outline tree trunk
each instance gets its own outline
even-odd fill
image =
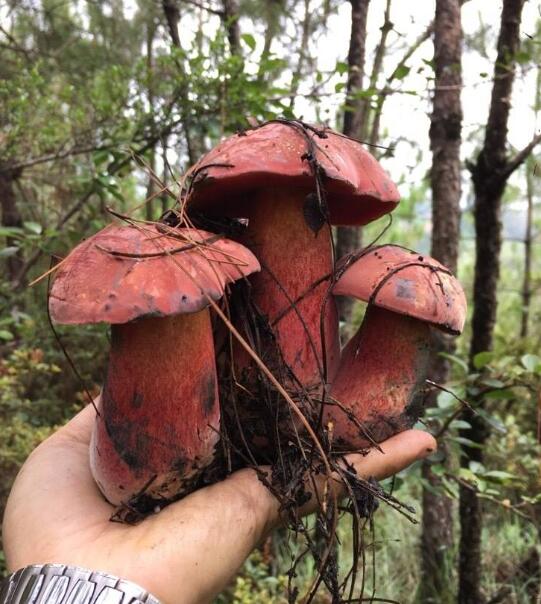
[[[460,173],[461,167],[460,157],[462,110],[460,97],[461,85],[461,52],[462,36],[459,0],[437,0],[434,27],[435,88],[430,131],[430,140],[433,157],[431,172],[432,204],[432,237],[431,254],[456,274],[458,257],[461,183]],[[422,602],[449,602],[451,597],[448,578],[448,558],[452,542],[452,500],[442,492],[440,479],[431,471],[431,462],[424,461],[421,472],[431,488],[423,488],[423,502],[421,548],[422,556],[420,594]],[[449,372],[449,362],[435,354],[429,377],[434,381],[441,384],[447,380]],[[453,346],[450,338],[441,333],[437,340],[437,352],[452,352]],[[436,396],[434,392],[426,401],[427,406],[436,405]],[[440,451],[444,456],[444,464],[448,465],[445,447],[440,444]]]
[[[186,144],[186,149],[189,163],[193,165],[199,158],[202,154],[203,145],[197,144],[198,142],[192,131],[192,121],[190,117],[190,101],[187,92],[184,89],[180,97],[180,110],[182,117],[182,122]],[[172,43],[174,47],[181,49],[180,36],[178,26],[180,18],[180,10],[178,0],[162,0],[162,6]],[[184,77],[184,65],[178,60],[177,64]]]
[[[152,136],[155,137],[156,131],[154,104],[153,61],[153,43],[156,30],[152,18],[146,24],[147,29],[146,50],[147,76],[147,94],[149,106],[149,114],[151,121],[151,128]],[[154,145],[150,148],[149,169],[147,184],[145,212],[145,220],[153,220],[155,201],[153,197],[155,189],[156,151],[156,146]]]
[[[308,47],[310,35],[312,28],[312,13],[310,7],[310,0],[304,0],[304,15],[302,23],[301,43],[298,52],[298,58],[297,65],[292,77],[290,88],[290,108],[291,112],[294,112],[296,97],[303,72],[303,68],[308,56]]]
[[[0,163],[0,203],[2,215],[2,226],[7,227],[23,227],[23,222],[22,217],[17,206],[15,190],[15,181],[21,175]],[[14,283],[23,267],[23,259],[20,251],[10,256],[6,260],[7,275],[10,281]],[[10,237],[6,237],[6,247],[16,246],[17,241]]]
[[[476,237],[476,256],[473,293],[472,337],[470,345],[470,368],[477,353],[491,349],[497,308],[497,289],[501,244],[501,202],[509,174],[518,166],[517,162],[510,162],[507,157],[507,143],[508,121],[515,70],[515,58],[520,44],[519,29],[524,0],[504,0],[503,5],[491,101],[483,146],[475,163],[471,168],[475,195],[474,214]],[[460,491],[460,523],[461,529],[459,571],[459,601],[464,604],[478,604],[483,601],[480,585],[481,569],[481,541],[482,519],[480,502],[475,491],[461,486]],[[478,416],[469,411],[464,417],[471,425],[470,429],[462,431],[463,436],[482,446],[488,434],[486,424],[480,421]],[[461,464],[466,468],[470,461],[482,461],[482,449],[462,446]],[[482,400],[473,401],[481,406]]]
[[[388,33],[393,29],[393,24],[390,18],[391,6],[392,0],[387,0],[384,15],[384,22],[380,29],[381,33],[379,42],[376,48],[368,85],[368,88],[373,94],[376,90],[380,74],[382,70],[383,62],[385,56]],[[366,143],[367,140],[369,127],[373,113],[371,102],[371,97],[362,99],[362,109],[360,118],[359,135],[359,139]]]
[[[351,31],[348,58],[348,78],[346,92],[346,104],[343,125],[343,134],[355,138],[360,138],[361,134],[360,129],[362,124],[363,100],[354,96],[362,90],[362,86],[365,67],[365,46],[368,9],[370,0],[350,0],[351,6]],[[340,258],[357,250],[362,245],[361,230],[357,227],[339,226],[336,231],[336,257]],[[345,325],[344,335],[346,338],[351,335],[354,304],[353,298],[340,297],[338,301],[338,306],[340,319]]]
[[[268,75],[265,69],[265,63],[271,54],[271,47],[274,39],[280,28],[280,18],[284,11],[284,0],[269,0],[264,3],[265,21],[264,44],[259,63],[258,74],[258,82],[261,83],[268,77]]]
[[[533,217],[533,167],[530,161],[526,166],[527,204],[527,218],[524,239],[524,262],[522,292],[522,307],[520,337],[525,339],[528,335],[531,294],[532,253]]]
[[[237,2],[236,0],[222,0],[223,12],[223,20],[226,28],[231,54],[235,54],[240,55],[240,39],[239,18]]]

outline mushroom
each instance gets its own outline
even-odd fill
[[[60,266],[50,293],[49,304],[51,317],[56,323],[77,324],[105,322],[111,324],[112,339],[107,371],[91,446],[91,467],[94,478],[107,500],[116,505],[126,503],[144,513],[153,508],[155,501],[169,500],[193,488],[205,468],[211,463],[219,436],[220,415],[209,301],[221,298],[227,285],[259,269],[259,264],[251,252],[240,244],[203,231],[146,225],[137,226],[109,226],[75,248]]]
[[[331,423],[335,448],[357,449],[368,446],[372,441],[379,442],[413,425],[421,412],[421,388],[427,376],[431,350],[431,329],[436,328],[454,335],[461,334],[465,320],[466,302],[462,286],[448,269],[434,259],[398,246],[386,245],[366,249],[357,259],[347,257],[341,265],[345,270],[334,285],[333,294],[350,296],[369,303],[362,325],[343,350],[339,367],[331,388],[329,400],[325,407],[325,424]]]
[[[262,272],[252,278],[252,300],[271,326],[282,359],[306,390],[321,386],[324,378],[332,378],[339,359],[338,321],[335,302],[328,294],[328,283],[334,268],[330,228],[324,227],[327,216],[331,224],[363,225],[393,210],[399,199],[397,189],[374,158],[358,143],[324,127],[318,128],[294,121],[277,120],[228,138],[200,160],[195,170],[187,199],[187,209],[211,216],[241,217],[250,220],[242,242],[254,251],[261,263]],[[324,343],[321,336],[321,315],[324,308]],[[250,361],[237,358],[237,363],[248,365]]]

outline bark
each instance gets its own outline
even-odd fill
[[[263,82],[266,77],[266,73],[264,67],[264,63],[270,57],[272,43],[279,30],[280,24],[280,17],[284,10],[284,0],[270,0],[264,3],[265,17],[266,22],[265,26],[264,41],[264,45],[259,63],[258,82]]]
[[[235,54],[240,55],[240,39],[239,18],[237,0],[222,0],[223,10],[223,21],[226,28],[231,54]]]
[[[312,28],[312,14],[310,8],[310,0],[304,0],[304,15],[302,25],[302,30],[301,41],[298,53],[298,59],[296,68],[291,81],[290,106],[290,110],[293,112],[299,85],[303,72],[303,68],[308,56],[308,49],[309,39]]]
[[[185,87],[183,87],[180,97],[180,109],[189,163],[193,165],[199,158],[202,154],[202,150],[201,146],[197,144],[192,131],[192,125],[189,113],[190,101]],[[180,18],[180,10],[177,0],[162,0],[162,6],[172,43],[174,47],[181,49],[181,45],[178,25]],[[176,62],[183,78],[186,76],[184,67],[180,61]]]
[[[168,28],[173,45],[179,49],[181,46],[178,25],[180,18],[180,11],[176,0],[163,0],[162,5]]]
[[[345,135],[360,139],[360,130],[362,118],[363,100],[356,96],[362,89],[365,66],[365,55],[366,33],[368,9],[370,0],[350,0],[352,10],[351,15],[351,31],[348,58],[348,77],[346,89],[346,106],[344,115],[343,130]]]
[[[460,94],[461,84],[461,54],[462,36],[459,0],[437,0],[434,27],[435,90],[430,130],[430,141],[433,158],[431,172],[432,204],[432,235],[431,252],[434,257],[456,273],[458,256],[461,184],[460,171],[461,167],[460,156],[462,113]],[[421,550],[422,556],[420,594],[422,602],[443,602],[450,597],[448,577],[448,558],[452,542],[452,527],[453,517],[452,500],[443,493],[440,480],[431,470],[431,462],[425,461],[422,467],[422,475],[430,486],[423,488]],[[435,354],[429,377],[437,383],[443,383],[448,379],[449,363],[440,356]],[[452,340],[439,332],[436,352],[453,352]],[[435,392],[425,401],[428,407],[436,404],[436,396]],[[448,465],[445,447],[442,443],[439,450],[444,456],[444,464]]]
[[[9,170],[6,166],[0,166],[0,203],[2,215],[2,226],[7,227],[23,227],[23,222],[22,217],[17,206],[15,187],[15,182],[20,175],[20,171]],[[19,273],[23,265],[23,259],[21,253],[17,252],[15,255],[9,256],[6,260],[7,275],[10,281],[14,281]],[[10,237],[6,237],[6,247],[16,246],[17,241]]]
[[[380,40],[376,48],[368,86],[368,90],[375,91],[382,68],[385,55],[388,33],[393,29],[393,24],[390,18],[391,4],[393,0],[387,0],[384,16],[384,21],[381,30]],[[368,130],[372,114],[372,104],[371,97],[362,100],[362,108],[360,120],[359,137],[361,141],[366,141],[368,134]]]
[[[521,325],[520,334],[521,338],[526,338],[528,335],[531,295],[532,254],[533,220],[533,168],[529,161],[526,167],[527,201],[527,217],[524,241],[524,267],[522,289],[522,302]]]
[[[497,307],[497,289],[501,244],[501,202],[509,174],[517,167],[516,161],[507,159],[508,118],[515,71],[515,58],[520,42],[519,28],[524,0],[504,0],[502,12],[489,114],[486,126],[484,143],[475,163],[471,168],[475,196],[474,215],[476,238],[476,256],[473,293],[472,339],[470,345],[470,365],[473,369],[473,359],[478,352],[491,350]],[[483,601],[480,585],[481,567],[481,541],[482,519],[480,502],[474,490],[461,487],[459,508],[461,532],[459,555],[459,601],[464,604],[478,604]],[[486,425],[469,412],[464,415],[472,427],[462,432],[463,436],[482,446],[488,435]],[[467,467],[470,461],[482,461],[482,448],[462,447],[461,465]],[[473,402],[481,405],[481,400]]]
[[[346,104],[343,125],[343,134],[355,138],[361,138],[360,130],[362,122],[363,103],[361,98],[355,98],[356,93],[360,92],[362,88],[365,66],[365,50],[367,19],[369,0],[350,0],[351,6],[351,31],[348,58],[348,78],[346,90]],[[339,226],[336,231],[336,257],[340,258],[359,249],[362,245],[361,230],[356,227]],[[352,324],[354,303],[352,298],[341,297],[338,301],[339,317],[345,325],[344,335],[347,339],[353,332]]]
[[[151,123],[151,132],[153,137],[155,137],[156,131],[154,108],[153,64],[153,45],[155,33],[155,26],[150,18],[147,27],[146,51],[147,74],[147,94],[149,106],[149,112]],[[146,196],[145,217],[148,220],[153,220],[153,210],[155,203],[153,197],[155,189],[156,150],[154,145],[150,150]]]
[[[168,137],[164,136],[162,139],[162,162],[163,166],[162,179],[162,183],[164,190],[161,196],[162,212],[165,212],[169,207],[170,200],[166,190],[164,189],[167,187],[169,178],[169,165],[167,156],[168,142]]]

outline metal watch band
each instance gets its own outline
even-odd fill
[[[159,600],[134,583],[103,572],[97,572],[78,567],[58,564],[28,566],[10,575],[0,586],[0,604],[160,604]]]

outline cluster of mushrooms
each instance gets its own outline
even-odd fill
[[[52,320],[64,324],[111,323],[111,347],[91,445],[90,462],[93,475],[106,500],[119,508],[146,514],[238,468],[270,464],[273,470],[269,486],[291,507],[302,503],[302,473],[322,470],[322,454],[331,461],[350,451],[363,451],[415,423],[422,409],[423,388],[430,360],[433,328],[458,335],[463,327],[466,306],[463,290],[453,275],[434,259],[395,245],[370,246],[335,262],[331,225],[362,226],[391,212],[399,202],[397,189],[374,158],[357,142],[332,131],[295,121],[274,120],[228,138],[202,158],[190,172],[177,205],[156,222],[129,220],[108,227],[78,245],[59,266],[48,297]],[[357,333],[341,350],[336,296],[349,296],[368,303],[364,319]]]

